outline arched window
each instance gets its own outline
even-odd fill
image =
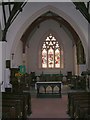
[[[42,52],[41,50],[42,59],[41,57],[42,61],[42,68],[63,68],[64,66],[63,51],[62,46],[61,48],[58,42],[54,36],[53,37],[51,33],[45,40],[42,46]]]

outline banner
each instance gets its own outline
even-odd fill
[[[19,68],[20,70],[18,71],[22,74],[25,74],[26,73],[26,69],[25,65],[20,65]]]

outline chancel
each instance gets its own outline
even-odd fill
[[[1,92],[0,101],[0,117],[3,119],[20,119],[43,118],[55,118],[80,119],[82,118],[86,120],[90,119],[90,66],[90,20],[90,1],[82,2],[73,1],[69,0],[70,2],[66,0],[62,0],[58,1],[51,0],[47,2],[42,0],[38,1],[34,0],[27,1],[25,0],[18,2],[15,0],[7,0],[7,2],[3,0],[0,4],[0,66],[0,94]]]

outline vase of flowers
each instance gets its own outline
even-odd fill
[[[23,74],[19,72],[15,74],[15,76],[17,79],[20,84],[20,79]]]

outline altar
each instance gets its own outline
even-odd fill
[[[52,82],[36,82],[35,84],[35,88],[37,93],[37,97],[41,97],[42,96],[43,97],[48,96],[48,97],[52,96],[61,97],[61,82],[54,82],[50,81]]]

